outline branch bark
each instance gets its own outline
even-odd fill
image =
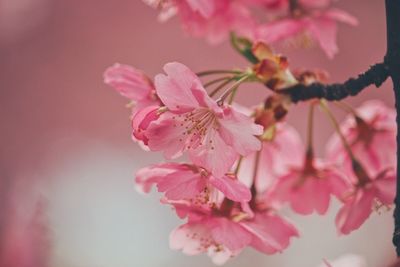
[[[400,122],[400,0],[385,0],[387,29],[387,52],[385,58],[385,62],[388,67],[389,73],[392,80],[395,97],[395,102],[397,114],[396,120],[397,124],[397,171],[400,165],[400,128],[399,130]],[[397,255],[400,256],[400,176],[398,171],[397,173],[397,185],[395,201],[394,220],[395,225],[394,229],[393,242],[396,248]]]
[[[354,96],[370,85],[374,85],[378,87],[388,78],[389,74],[388,64],[384,63],[378,63],[371,66],[366,72],[361,74],[356,78],[351,78],[343,83],[327,84],[315,83],[308,85],[298,84],[288,88],[278,91],[281,93],[286,94],[290,94],[292,101],[295,102],[304,101],[315,98],[323,98],[329,101],[336,101],[341,100],[349,96]]]

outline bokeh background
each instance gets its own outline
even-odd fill
[[[159,73],[166,62],[179,61],[198,71],[206,69],[245,67],[247,63],[226,44],[210,46],[202,40],[191,38],[182,32],[177,18],[161,25],[157,20],[157,13],[139,0],[0,0],[0,267],[156,267],[213,266],[206,256],[189,257],[168,248],[168,234],[180,222],[168,207],[160,206],[156,193],[145,197],[134,191],[132,174],[137,168],[162,160],[159,155],[143,152],[130,138],[129,111],[124,107],[127,101],[103,84],[102,75],[104,69],[115,62],[131,64],[153,75]],[[311,216],[301,217],[284,211],[298,226],[302,235],[283,254],[266,256],[249,249],[225,266],[244,266],[315,267],[325,258],[331,259],[345,253],[356,253],[366,258],[369,267],[383,266],[394,259],[391,238],[392,229],[391,212],[374,213],[362,228],[349,236],[337,236],[333,219],[339,207],[334,203],[325,217]],[[357,28],[340,25],[338,41],[341,52],[331,61],[318,49],[295,50],[287,47],[280,51],[288,55],[292,67],[327,69],[333,81],[341,81],[366,69],[369,65],[381,60],[385,50],[385,33],[384,0],[342,0],[336,4],[358,17],[360,24]],[[380,98],[388,105],[394,105],[390,82],[386,82],[380,89],[371,88],[346,102],[356,106],[368,99]],[[318,113],[315,132],[317,151],[322,156],[326,139],[333,133],[323,114]],[[263,87],[247,86],[239,92],[240,103],[251,106],[267,95]],[[306,123],[306,107],[298,104],[288,118],[304,137]],[[346,115],[337,110],[338,119]]]

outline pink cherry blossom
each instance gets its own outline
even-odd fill
[[[255,204],[253,207],[255,213],[251,216],[243,212],[237,204],[227,201],[223,201],[220,206],[206,207],[192,206],[182,207],[182,204],[174,206],[178,210],[184,208],[188,221],[186,224],[180,226],[173,231],[170,236],[170,248],[178,250],[182,250],[185,254],[194,255],[207,252],[216,264],[224,264],[228,259],[237,255],[247,246],[251,246],[261,252],[268,254],[272,254],[283,250],[289,245],[291,237],[298,237],[298,232],[288,221],[277,215],[272,210],[266,209],[259,209]]]
[[[171,16],[176,14],[177,10],[176,11],[176,6],[181,2],[185,2],[188,6],[193,12],[197,13],[205,18],[209,18],[213,14],[215,10],[216,0],[180,0],[182,1],[176,0],[142,0],[151,7],[161,9],[160,21],[163,21]],[[168,15],[166,14],[171,13]]]
[[[289,167],[297,164],[303,160],[304,152],[303,145],[299,134],[293,127],[284,122],[282,123],[277,123],[274,132],[270,138],[263,140],[262,147],[260,152],[258,168],[254,178],[254,169],[256,157],[256,152],[242,159],[238,175],[239,179],[250,186],[254,179],[256,188],[258,192],[263,192],[274,182],[276,178],[281,176],[287,172]]]
[[[271,189],[271,198],[275,199],[282,202],[289,202],[293,210],[300,214],[307,215],[313,213],[314,211],[321,215],[325,214],[329,206],[331,195],[341,198],[348,188],[349,186],[343,174],[336,169],[329,165],[321,162],[315,162],[311,159],[306,159],[305,164],[300,167],[292,167],[288,173],[278,178]]]
[[[232,175],[226,175],[219,178],[212,177],[205,169],[193,165],[173,163],[166,163],[143,168],[136,173],[136,183],[140,191],[149,192],[152,184],[156,184],[159,192],[165,192],[166,199],[173,200],[190,200],[195,202],[206,203],[210,202],[215,189],[220,191],[229,199],[240,202],[245,202],[250,201],[251,197],[250,191],[245,185],[241,183]]]
[[[354,230],[358,229],[368,218],[373,210],[374,206],[384,205],[388,206],[392,204],[394,200],[396,187],[396,173],[389,169],[381,172],[376,176],[372,178],[367,177],[364,175],[353,188],[352,191],[347,194],[343,200],[344,204],[338,213],[335,220],[338,231],[343,234],[348,234]]]
[[[389,108],[381,102],[377,100],[367,101],[355,110],[356,116],[352,114],[345,119],[340,128],[350,146],[353,153],[370,175],[374,176],[383,170],[389,168],[395,168],[396,164],[396,134],[397,130],[395,120],[396,113],[394,109]],[[327,143],[326,151],[327,159],[341,166],[349,177],[354,178],[350,159],[342,144],[338,135],[334,134]]]
[[[256,136],[262,134],[262,126],[255,124],[251,118],[239,112],[231,106],[220,105],[208,96],[199,79],[192,71],[181,63],[167,63],[164,68],[167,75],[161,74],[157,75],[155,79],[156,93],[168,110],[161,114],[159,119],[151,123],[146,130],[149,148],[153,151],[164,151],[164,156],[168,159],[179,157],[185,151],[189,151],[189,156],[194,163],[207,169],[216,177],[220,177],[227,173],[239,155],[247,155],[254,151],[261,149],[261,143]]]
[[[299,10],[300,13],[295,16],[288,18],[284,18],[279,20],[275,20],[269,23],[260,25],[256,28],[254,37],[256,40],[263,41],[267,43],[273,43],[302,35],[307,37],[319,44],[323,51],[324,51],[330,59],[339,51],[336,43],[337,27],[337,22],[342,22],[354,26],[358,24],[357,19],[346,12],[342,10],[334,8],[323,10],[318,9],[314,10],[316,7],[321,8],[329,1],[304,1],[303,5],[305,9],[312,8],[306,12]]]
[[[248,36],[251,34],[254,23],[250,12],[247,6],[240,1],[234,0],[205,0],[201,1],[189,0],[184,1],[174,1],[174,8],[182,23],[184,30],[194,37],[205,37],[210,43],[215,44],[225,40],[230,32],[234,31],[242,35]]]

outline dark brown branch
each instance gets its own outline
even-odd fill
[[[343,83],[328,84],[314,83],[307,86],[302,84],[298,84],[289,88],[279,91],[281,93],[290,94],[293,102],[303,101],[315,98],[323,98],[330,101],[336,101],[341,100],[349,96],[354,96],[370,85],[374,85],[378,88],[389,76],[389,71],[386,63],[379,63],[372,66],[366,72],[361,74],[356,78],[351,78]]]
[[[396,122],[397,120],[397,170],[399,169],[400,163],[400,91],[400,0],[385,0],[387,29],[387,52],[385,60],[389,70],[389,74],[393,82],[397,115]],[[397,186],[394,215],[395,226],[393,238],[393,242],[396,248],[397,255],[400,256],[400,176],[398,171],[397,174]]]

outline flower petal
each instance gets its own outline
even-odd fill
[[[163,103],[167,106],[169,110],[181,113],[189,111],[195,108],[199,107],[199,103],[191,90],[196,90],[205,91],[199,79],[189,68],[182,64],[177,62],[171,62],[173,63],[168,63],[164,66],[164,70],[167,75],[159,74],[155,77],[155,85],[157,94]]]
[[[248,187],[247,187],[236,179],[227,176],[223,176],[220,178],[215,178],[212,176],[210,176],[209,181],[212,185],[224,194],[227,198],[237,202],[246,202],[250,201],[251,197],[251,193]]]
[[[251,118],[237,111],[232,107],[224,109],[224,115],[223,119],[219,120],[221,127],[219,130],[223,139],[224,139],[226,143],[230,145],[241,155],[245,156],[253,152],[261,149],[261,141],[255,136],[263,134],[263,128],[261,125],[255,124]]]
[[[149,96],[150,92],[155,89],[150,79],[143,72],[132,67],[128,65],[118,64],[120,63],[116,63],[107,69],[104,73],[104,82],[111,86],[123,96],[135,101],[139,101]]]

